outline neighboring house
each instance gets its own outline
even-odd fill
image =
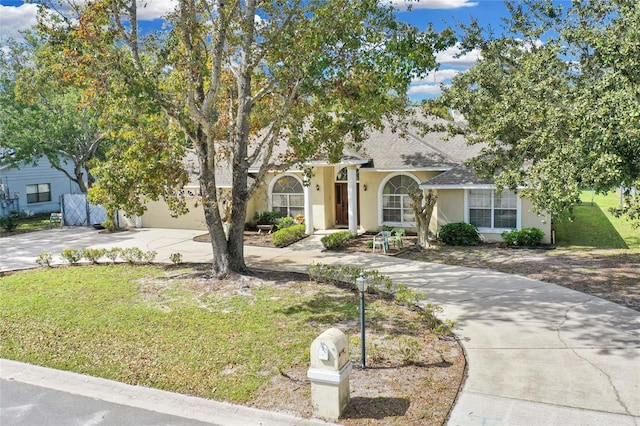
[[[81,192],[77,184],[72,181],[62,172],[53,168],[46,157],[41,157],[36,164],[28,163],[23,163],[18,166],[10,166],[4,162],[4,158],[0,158],[0,216],[6,216],[13,213],[25,214],[29,215],[34,214],[57,212],[61,211],[60,197],[64,194],[76,194]],[[67,167],[69,172],[73,175],[73,163],[69,162]]]
[[[532,212],[530,201],[519,197],[517,193],[506,190],[499,195],[491,181],[479,180],[462,163],[480,152],[480,146],[467,146],[461,135],[447,140],[445,133],[430,133],[423,137],[410,132],[402,136],[387,129],[370,135],[359,152],[346,150],[340,162],[335,164],[320,160],[307,162],[314,172],[309,186],[304,187],[302,170],[290,170],[284,173],[269,174],[248,205],[247,222],[251,221],[256,212],[275,210],[283,216],[304,215],[308,233],[320,230],[342,228],[354,231],[378,232],[383,226],[400,227],[412,231],[416,226],[409,193],[412,189],[433,190],[439,196],[434,210],[430,229],[435,235],[442,224],[462,221],[474,224],[487,241],[501,241],[500,233],[506,230],[536,227],[545,231],[545,243],[550,241],[551,221]],[[198,207],[198,186],[195,182],[189,189],[192,209],[187,216],[171,218],[162,203],[157,203],[143,215],[142,226],[153,227],[206,229],[202,209]],[[230,188],[230,176],[218,176],[217,181]]]

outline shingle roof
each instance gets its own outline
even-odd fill
[[[481,146],[477,145],[468,146],[463,136],[458,135],[450,137],[444,132],[431,132],[421,136],[419,129],[410,126],[406,131],[394,131],[390,125],[380,131],[373,131],[363,143],[361,149],[357,150],[351,147],[345,148],[341,161],[345,163],[360,164],[369,169],[391,171],[439,170],[443,171],[455,169],[454,173],[437,176],[445,184],[453,184],[455,180],[471,183],[477,180],[470,171],[466,174],[462,172],[464,161],[476,156],[481,151]],[[217,186],[231,186],[231,168],[219,163],[216,172]],[[286,150],[286,142],[274,150],[274,154],[272,158],[276,158]],[[449,124],[444,119],[425,119],[431,124]],[[326,159],[316,158],[308,164],[329,164]],[[191,164],[198,165],[195,152],[191,152]]]
[[[473,173],[472,169],[463,167],[457,167],[436,176],[421,184],[421,187],[428,189],[449,188],[454,187],[460,187],[480,185],[493,185],[493,180],[479,178]]]

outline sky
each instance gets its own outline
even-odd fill
[[[406,2],[405,0],[391,0],[397,7],[397,16],[399,20],[409,23],[422,30],[431,23],[436,31],[461,23],[469,23],[472,16],[483,26],[491,26],[496,29],[500,27],[500,18],[506,16],[506,9],[502,0],[422,0]],[[454,47],[437,54],[437,59],[440,64],[440,69],[429,73],[426,78],[413,81],[409,91],[410,98],[414,101],[435,97],[441,92],[440,83],[446,84],[456,73],[463,72],[474,64],[478,57],[477,53],[473,52],[457,59],[458,48]],[[26,29],[35,24],[35,18],[37,7],[33,2],[27,3],[20,0],[0,0],[0,38],[17,35],[17,30]],[[149,25],[158,25],[160,17],[172,7],[172,0],[144,0],[146,7],[138,10],[140,19],[148,21]],[[413,10],[407,11],[407,4],[411,4]]]

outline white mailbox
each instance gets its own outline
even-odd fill
[[[310,367],[308,371],[308,377],[311,382],[311,393],[314,416],[335,420],[339,418],[348,405],[350,396],[349,378],[352,368],[349,357],[347,336],[337,328],[332,328],[327,330],[315,339],[311,346],[310,353]]]

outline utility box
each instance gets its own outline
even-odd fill
[[[352,367],[349,357],[347,336],[340,330],[336,328],[332,328],[325,331],[313,341],[310,351],[310,367],[308,371],[308,377],[311,382],[311,394],[314,416],[333,420],[337,420],[348,406],[350,397],[349,377]]]

